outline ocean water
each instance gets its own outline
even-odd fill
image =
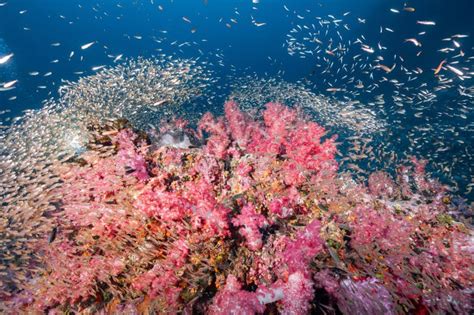
[[[296,109],[326,129],[324,140],[336,135],[338,168],[366,186],[373,171],[383,171],[394,177],[403,176],[400,166],[409,164],[413,157],[427,161],[426,174],[444,185],[443,192],[432,197],[427,190],[418,198],[402,196],[399,203],[411,210],[426,202],[428,209],[445,206],[454,219],[472,225],[474,194],[474,0],[415,0],[411,1],[353,0],[204,0],[43,1],[0,0],[0,62],[0,95],[1,193],[5,231],[25,229],[31,233],[24,237],[14,237],[6,232],[2,246],[12,251],[0,257],[0,280],[0,298],[22,307],[28,304],[28,290],[18,291],[18,282],[34,282],[31,259],[38,239],[54,244],[71,237],[60,223],[53,222],[54,215],[40,207],[38,189],[44,188],[43,172],[50,171],[49,158],[67,152],[77,159],[89,149],[87,137],[95,125],[126,118],[135,128],[148,132],[154,146],[166,142],[181,148],[203,144],[182,131],[168,130],[168,123],[178,116],[185,117],[194,128],[205,112],[222,115],[226,100],[235,100],[242,111],[253,117],[269,102],[278,102]],[[397,305],[410,305],[392,312],[425,311],[463,311],[470,308],[448,308],[408,298]],[[335,313],[356,311],[375,314],[391,309],[387,305],[368,307],[342,305],[340,295]],[[38,220],[47,220],[43,230],[30,226],[18,218],[31,213]],[[214,278],[213,289],[204,289],[199,301],[215,296],[218,281]],[[71,309],[57,306],[62,312],[84,310],[86,303],[77,308],[71,299]],[[347,299],[351,289],[342,277],[338,281]],[[60,209],[65,200],[52,200],[45,196],[46,203]],[[282,305],[278,304],[266,312],[282,311]],[[399,213],[393,197],[387,204]],[[254,283],[244,288],[254,292],[258,285]],[[51,303],[42,311],[55,310],[56,304]],[[324,313],[314,302],[311,311]],[[44,257],[52,254],[41,244]],[[381,300],[385,298],[384,290],[377,287]],[[472,291],[472,279],[469,285],[459,285]],[[259,229],[270,235],[262,224]],[[300,226],[311,226],[305,220]],[[293,231],[288,236],[300,235]]]
[[[73,72],[84,71],[84,75],[92,74],[91,68],[100,65],[113,65],[113,59],[106,56],[122,54],[126,57],[149,56],[161,53],[190,57],[200,57],[199,48],[207,56],[222,50],[225,58],[225,72],[233,65],[241,71],[247,68],[252,72],[273,74],[280,70],[285,71],[287,80],[298,80],[308,75],[308,70],[317,64],[318,60],[290,58],[282,45],[289,30],[297,25],[314,24],[317,16],[325,17],[329,14],[339,17],[346,12],[351,12],[350,16],[365,19],[367,23],[355,23],[348,18],[340,25],[348,23],[351,29],[349,36],[365,36],[369,42],[379,40],[379,26],[394,28],[393,36],[387,36],[382,43],[390,49],[384,55],[393,52],[406,57],[407,66],[418,66],[423,69],[435,68],[443,54],[435,52],[440,48],[440,39],[460,33],[471,34],[473,27],[471,16],[473,5],[471,1],[458,1],[451,3],[439,0],[428,3],[420,2],[411,4],[418,10],[411,14],[394,14],[389,11],[391,7],[402,9],[404,1],[388,3],[374,0],[360,2],[342,1],[331,2],[299,1],[289,3],[282,1],[261,1],[257,4],[247,1],[230,1],[205,3],[201,1],[125,2],[116,1],[91,3],[79,1],[49,1],[45,3],[41,1],[20,2],[12,1],[1,7],[1,38],[0,47],[2,55],[13,52],[15,57],[5,70],[2,66],[2,81],[19,78],[20,82],[15,91],[6,95],[2,93],[2,106],[17,111],[40,106],[41,101],[50,95],[55,96],[61,79],[72,80],[79,78]],[[423,55],[418,58],[410,58],[413,48],[400,42],[406,37],[413,36],[424,29],[428,31],[423,37]],[[436,28],[424,28],[414,23],[417,19],[430,19],[436,21]],[[463,48],[468,55],[472,49],[473,37],[462,39]],[[199,44],[180,48],[169,45],[175,41],[182,42],[195,41]],[[80,51],[80,45],[97,40],[94,50]],[[259,28],[251,23],[252,17],[267,24]],[[30,78],[28,72],[40,71],[39,78]],[[156,43],[152,38],[166,38],[163,43]],[[46,90],[38,90],[36,85],[47,85]],[[190,17],[191,23],[182,21],[183,16]],[[44,73],[53,72],[50,77],[42,78]],[[18,96],[15,101],[7,101],[10,96]],[[74,58],[68,58],[70,51],[75,51]],[[232,26],[231,30],[224,26],[228,21]],[[295,13],[301,14],[305,19],[298,19]],[[54,43],[61,43],[58,47],[50,46]],[[269,61],[268,56],[275,60],[275,64]],[[286,4],[290,13],[282,7]],[[163,6],[163,12],[158,9],[159,5]],[[140,41],[132,36],[141,36]],[[230,22],[233,17],[238,23]],[[52,64],[57,58],[59,63]],[[196,32],[190,33],[194,27]]]

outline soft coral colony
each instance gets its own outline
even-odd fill
[[[265,312],[288,314],[329,313],[364,314],[427,313],[468,313],[472,311],[474,248],[472,232],[467,223],[456,222],[447,212],[453,209],[446,188],[425,175],[423,162],[414,159],[412,165],[401,167],[394,178],[383,172],[372,173],[367,184],[357,182],[337,169],[335,139],[327,137],[322,127],[305,119],[297,110],[273,103],[267,104],[262,119],[257,119],[239,110],[237,103],[227,101],[223,118],[205,114],[194,131],[179,120],[179,126],[203,141],[203,146],[184,148],[154,145],[147,134],[137,131],[122,121],[92,128],[88,150],[73,160],[60,166],[63,184],[56,193],[63,199],[57,217],[57,235],[51,243],[46,242],[37,250],[43,261],[36,274],[9,303],[18,312],[59,312],[146,313],[150,311],[166,313],[252,314]]]

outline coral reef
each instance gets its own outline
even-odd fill
[[[194,133],[203,146],[152,144],[150,136],[127,125],[110,123],[92,127],[88,149],[78,156],[57,166],[63,183],[52,192],[60,197],[53,236],[38,245],[38,262],[33,273],[24,281],[22,289],[3,300],[12,312],[61,312],[146,313],[152,311],[163,313],[253,314],[266,312],[288,314],[326,313],[369,314],[424,313],[428,312],[469,314],[472,310],[474,251],[474,239],[469,225],[455,220],[449,213],[453,207],[448,190],[424,173],[425,162],[414,159],[411,165],[401,166],[394,178],[382,171],[372,174],[366,183],[355,181],[349,174],[338,171],[335,138],[326,137],[324,128],[306,119],[299,111],[274,103],[267,104],[261,120],[241,111],[235,102],[225,103],[225,116],[216,118],[210,112],[203,116]],[[177,127],[182,128],[184,123],[178,120]]]

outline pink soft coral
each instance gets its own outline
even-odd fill
[[[375,196],[386,198],[390,198],[394,196],[396,192],[396,188],[394,182],[388,174],[384,172],[379,171],[373,173],[369,176],[368,183],[369,192]]]
[[[340,310],[345,314],[361,313],[366,314],[395,314],[394,302],[388,290],[383,286],[381,282],[373,278],[369,278],[357,281],[350,279],[344,279],[340,282],[332,275],[330,271],[326,269],[316,274],[314,278],[318,287],[322,287],[335,299]]]
[[[191,202],[192,224],[193,228],[200,230],[210,237],[215,236],[213,235],[225,236],[229,235],[229,209],[217,201],[216,197],[211,185],[204,180],[198,180],[200,181],[187,183],[186,190],[183,195]]]
[[[209,310],[209,314],[217,315],[220,314],[225,315],[230,314],[241,315],[252,315],[256,313],[263,313],[265,310],[265,305],[261,303],[255,293],[241,290],[241,285],[236,277],[230,274],[227,278],[225,287],[217,293]]]
[[[233,140],[242,148],[246,148],[250,138],[251,134],[251,121],[249,117],[244,113],[240,110],[237,103],[233,101],[227,101],[224,107],[225,111],[225,116],[227,120],[231,135]]]
[[[392,313],[400,307],[415,312],[422,310],[450,313],[468,313],[471,309],[473,240],[468,227],[452,219],[446,211],[453,207],[443,187],[425,175],[425,162],[413,161],[412,166],[399,169],[398,178],[393,181],[386,173],[378,172],[369,177],[368,184],[354,180],[349,174],[337,175],[335,138],[326,138],[322,127],[303,118],[297,110],[273,103],[267,104],[262,121],[240,111],[235,101],[225,104],[225,117],[216,118],[209,113],[200,120],[197,135],[207,144],[198,148],[148,147],[132,129],[107,132],[109,139],[96,139],[91,148],[72,163],[65,163],[58,169],[62,182],[52,193],[60,197],[53,213],[59,227],[38,246],[38,256],[44,257],[40,271],[27,280],[25,291],[10,300],[25,313],[51,311],[98,312],[152,311],[175,313],[209,308],[212,313],[254,314],[269,311],[264,307],[272,302],[283,314],[306,314],[318,307],[319,296],[315,295],[314,286],[318,286],[331,296],[332,306],[346,313]],[[185,127],[184,122],[176,121],[168,130]],[[214,284],[219,290],[213,298],[209,294]],[[243,290],[241,283],[256,291]]]
[[[117,134],[116,140],[119,146],[119,150],[117,156],[117,167],[123,167],[132,170],[133,174],[140,180],[145,180],[149,178],[149,177],[144,156],[146,154],[146,150],[143,142],[141,146],[138,150],[133,142],[136,138],[136,135],[132,131],[128,129],[124,129]]]
[[[213,115],[207,112],[202,118],[199,123],[198,128],[198,134],[202,139],[203,135],[203,131],[209,133],[209,137],[207,138],[207,142],[203,150],[207,154],[212,155],[220,159],[225,158],[227,154],[227,150],[230,143],[229,135],[223,117],[215,119]]]
[[[383,251],[391,250],[395,250],[399,251],[406,250],[408,251],[407,236],[414,232],[414,226],[409,222],[392,216],[387,209],[381,209],[378,211],[370,207],[359,206],[353,210],[353,213],[356,218],[352,225],[354,230],[353,230],[351,243],[356,249],[360,246],[372,246],[376,243]]]
[[[322,249],[322,241],[319,235],[321,226],[320,221],[314,220],[303,229],[297,233],[295,240],[286,239],[286,246],[282,256],[283,260],[286,264],[290,273],[298,271],[306,271],[310,262]]]
[[[365,314],[373,315],[384,314],[395,314],[395,309],[391,295],[385,287],[377,280],[373,278],[370,278],[365,280],[356,282],[349,279],[346,279],[341,282],[341,287],[338,300],[338,305],[343,313],[347,314],[363,312]]]
[[[313,282],[309,276],[301,271],[297,271],[289,275],[288,280],[284,286],[284,297],[281,302],[283,306],[282,314],[293,315],[301,315],[308,314],[310,310],[311,306],[311,302],[314,295]]]
[[[151,217],[161,220],[166,224],[173,220],[175,221],[184,219],[191,207],[190,203],[185,199],[173,193],[158,189],[149,189],[147,188],[137,196],[134,206],[141,211]]]
[[[252,250],[259,250],[262,246],[262,234],[258,229],[263,228],[268,225],[268,221],[266,219],[263,215],[257,213],[253,204],[246,204],[242,209],[240,214],[235,217],[232,221],[234,225],[239,227],[239,233],[245,237],[248,248]]]
[[[178,306],[179,296],[181,290],[178,285],[179,279],[175,272],[179,269],[183,267],[188,257],[189,249],[185,240],[180,239],[169,245],[169,248],[165,260],[158,260],[152,269],[141,275],[132,283],[132,287],[137,290],[146,292],[149,296],[154,297],[159,296],[165,300],[168,307],[173,309]]]

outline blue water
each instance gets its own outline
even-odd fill
[[[204,59],[214,64],[223,63],[215,69],[220,76],[254,73],[264,76],[281,75],[283,79],[292,82],[306,78],[314,87],[315,91],[326,94],[322,77],[310,75],[320,60],[290,56],[283,45],[290,30],[298,25],[317,24],[316,16],[325,17],[329,14],[341,19],[345,12],[351,12],[347,18],[350,29],[344,36],[364,36],[368,42],[377,43],[380,37],[379,26],[393,28],[395,33],[384,33],[384,58],[393,58],[394,54],[405,57],[404,66],[424,69],[423,79],[430,87],[436,80],[431,72],[445,56],[438,51],[442,38],[458,34],[471,35],[461,41],[467,57],[473,55],[474,33],[474,0],[456,0],[392,1],[372,0],[293,1],[263,0],[254,5],[251,0],[228,0],[122,1],[32,0],[26,1],[2,0],[8,4],[0,7],[0,56],[14,52],[14,57],[8,64],[0,65],[0,83],[18,79],[15,90],[0,93],[0,110],[11,109],[11,116],[19,115],[24,109],[39,108],[44,99],[58,96],[57,92],[62,80],[76,80],[81,76],[94,74],[93,67],[103,65],[112,66],[115,55],[123,54],[124,58],[147,57],[161,54]],[[441,93],[427,115],[434,120],[449,105],[460,101],[455,88]],[[403,133],[421,121],[410,117],[388,117],[394,125],[403,125],[403,129],[397,127],[391,141],[404,143]],[[458,136],[465,140],[465,146],[455,145],[442,154],[442,160],[450,160],[459,149],[473,152],[472,128]],[[416,58],[413,45],[402,45],[404,39],[414,37],[423,29],[429,32],[421,37],[423,54]],[[472,110],[466,120],[442,121],[447,127],[460,124],[472,125]],[[414,13],[393,14],[388,9],[396,8],[402,11],[404,3],[417,9]],[[417,20],[436,20],[436,28],[431,28],[416,24]],[[390,97],[394,91],[387,85],[382,84],[377,92]],[[81,51],[80,46],[93,41],[97,41],[91,48]],[[473,84],[471,78],[466,81],[452,83],[469,87]],[[252,18],[267,25],[258,28],[251,22]],[[369,96],[361,93],[359,101],[370,101]],[[365,19],[366,23],[356,23],[356,16]],[[190,42],[190,46],[177,47],[183,42]],[[37,77],[28,74],[35,71],[40,72]],[[184,22],[183,16],[187,17],[192,23]],[[331,73],[332,79],[337,78],[338,73]],[[421,84],[417,80],[411,88]],[[474,165],[463,165],[467,170]],[[283,5],[287,6],[290,12],[284,10]],[[61,43],[56,48],[52,43]],[[73,50],[74,57],[68,57]],[[51,71],[51,76],[43,76]]]
[[[106,54],[123,54],[127,57],[144,56],[148,57],[158,53],[160,47],[165,54],[177,53],[176,48],[168,46],[173,40],[200,42],[198,46],[191,47],[178,55],[185,57],[198,57],[197,47],[205,53],[221,49],[225,56],[224,61],[227,67],[233,65],[239,69],[249,68],[256,73],[273,73],[281,69],[286,71],[285,79],[294,80],[306,76],[309,68],[313,66],[312,61],[289,57],[282,45],[289,29],[301,22],[283,9],[283,3],[292,11],[308,16],[305,10],[311,10],[313,16],[324,16],[328,14],[339,16],[348,11],[367,20],[366,24],[351,24],[352,31],[356,34],[363,34],[368,40],[379,33],[379,24],[395,28],[394,45],[385,41],[384,46],[400,49],[399,54],[404,54],[413,47],[407,45],[400,47],[398,39],[414,33],[414,28],[423,29],[411,23],[417,19],[429,19],[437,22],[436,32],[429,33],[422,42],[426,51],[438,49],[436,39],[459,33],[472,33],[474,26],[472,15],[474,11],[474,2],[469,0],[445,1],[441,0],[425,1],[413,1],[408,4],[418,9],[415,13],[403,16],[388,13],[389,8],[403,6],[404,1],[385,1],[375,0],[353,1],[348,0],[330,1],[275,1],[263,0],[254,6],[251,1],[209,1],[207,5],[202,1],[177,0],[173,1],[123,1],[32,1],[8,1],[7,5],[0,7],[0,54],[14,52],[15,69],[8,73],[1,72],[0,82],[18,78],[19,84],[13,92],[0,94],[1,108],[10,108],[16,112],[23,109],[39,107],[40,103],[51,92],[54,97],[61,79],[74,80],[79,76],[72,73],[80,70],[92,74],[91,67],[104,64],[111,65],[113,59],[107,58]],[[418,58],[413,60],[420,67],[435,67],[440,61],[436,58]],[[80,50],[81,44],[96,40],[99,44],[85,51]],[[250,23],[250,14],[258,21],[267,22],[265,26],[258,28]],[[169,38],[166,44],[161,45],[153,41],[152,36]],[[40,71],[40,77],[32,77],[27,74],[32,71]],[[468,47],[472,47],[472,36],[463,42]],[[229,30],[223,22],[219,23],[220,17],[233,26]],[[47,90],[37,90],[37,85],[47,85]],[[186,16],[191,20],[191,24],[184,22],[181,16]],[[267,55],[277,60],[276,65],[269,61]],[[68,55],[75,50],[75,56],[69,61]],[[230,23],[229,18],[235,18],[239,24]],[[7,101],[9,97],[17,95],[17,100]],[[51,71],[52,75],[45,78],[41,75]],[[58,48],[50,45],[57,42],[62,43]],[[54,59],[60,59],[58,64],[50,64]],[[134,39],[134,35],[143,36],[142,40]],[[158,5],[163,5],[163,13],[158,9]],[[198,30],[193,34],[189,31],[193,28]],[[165,35],[158,31],[169,31]],[[84,61],[78,60],[82,54]],[[235,8],[241,15],[235,14]],[[19,14],[23,10],[28,10],[23,14]],[[200,41],[207,38],[208,42]]]

